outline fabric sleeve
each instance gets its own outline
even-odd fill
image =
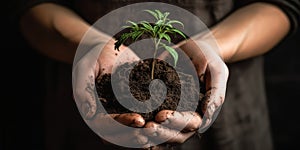
[[[269,3],[275,5],[281,9],[287,16],[289,18],[291,27],[289,33],[289,35],[294,34],[300,27],[299,28],[300,18],[300,0],[241,0],[236,2],[235,7],[238,8],[247,5],[251,3],[258,2],[262,2]]]

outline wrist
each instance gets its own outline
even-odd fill
[[[195,41],[201,50],[205,55],[212,54],[208,51],[213,51],[218,56],[225,62],[228,62],[234,54],[232,53],[236,50],[235,49],[230,43],[225,41],[227,40],[219,37],[217,39],[215,35],[216,34],[216,30],[212,29],[211,32],[201,33],[197,34],[196,36],[192,37],[192,40]],[[228,51],[228,49],[233,49],[233,51]],[[215,57],[210,57],[213,58]]]
[[[218,30],[218,28],[212,28],[211,31],[212,35],[216,42],[218,46],[218,53],[220,57],[221,57],[224,62],[229,63],[234,61],[234,57],[238,50],[240,45],[239,44],[242,39],[232,39],[228,37],[230,35],[224,36],[224,32],[223,34],[222,31]]]

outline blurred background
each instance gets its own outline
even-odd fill
[[[283,150],[298,149],[298,139],[300,139],[300,127],[298,122],[300,121],[299,113],[300,87],[300,61],[299,57],[300,55],[300,30],[298,30],[296,34],[290,37],[283,41],[278,45],[271,51],[265,55],[265,78],[267,95],[269,107],[269,111],[271,119],[271,124],[273,133],[273,137],[275,145],[276,150]]]
[[[8,4],[2,5],[3,15],[1,23],[1,33],[2,37],[1,44],[1,81],[2,85],[1,100],[1,118],[5,118],[1,122],[0,149],[10,150],[22,148],[34,150],[43,148],[43,104],[42,100],[44,93],[44,87],[41,82],[43,75],[42,71],[43,57],[30,48],[22,38],[19,33],[17,24],[11,18],[14,7],[13,1]],[[298,104],[300,99],[300,43],[300,31],[284,40],[271,51],[265,55],[265,78],[269,109],[271,120],[273,138],[276,150],[290,150],[298,146],[298,139],[300,139],[300,127],[298,123],[300,121]]]

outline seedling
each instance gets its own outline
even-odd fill
[[[125,29],[129,29],[129,32],[125,33],[124,33],[119,37],[115,43],[115,50],[119,50],[119,47],[126,42],[127,39],[131,39],[135,41],[137,40],[144,34],[148,35],[153,41],[155,47],[154,48],[154,52],[153,57],[154,59],[152,63],[151,75],[151,79],[154,79],[154,70],[156,63],[156,57],[158,49],[162,48],[170,53],[174,60],[174,66],[175,68],[178,60],[178,54],[175,49],[170,46],[172,40],[170,36],[172,34],[178,34],[184,38],[185,40],[186,38],[185,34],[181,31],[172,26],[175,24],[178,24],[184,27],[183,23],[177,20],[172,20],[168,18],[168,17],[170,13],[166,12],[162,13],[161,11],[157,10],[151,11],[153,10],[143,10],[153,16],[156,20],[156,22],[154,23],[150,23],[146,21],[141,21],[137,23],[132,21],[127,21],[127,23],[131,24],[128,26],[124,26]],[[163,42],[162,39],[166,40],[167,42],[168,43]]]

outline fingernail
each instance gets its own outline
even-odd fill
[[[134,122],[135,126],[138,127],[142,127],[145,123],[145,121],[143,119],[139,118],[137,119],[135,119]]]
[[[166,119],[168,119],[172,117],[174,115],[169,113],[166,115]]]

